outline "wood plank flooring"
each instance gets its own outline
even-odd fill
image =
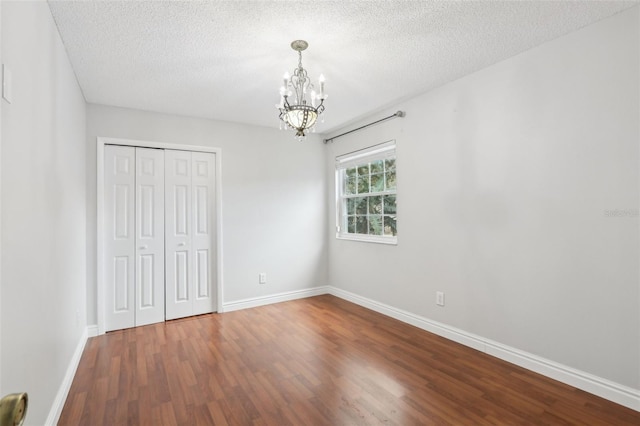
[[[116,332],[89,339],[58,425],[428,425],[432,424],[479,425],[579,424],[584,425],[640,425],[640,413],[539,375],[332,296],[327,295],[222,314],[212,314]]]

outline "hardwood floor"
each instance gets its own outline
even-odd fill
[[[585,425],[640,425],[640,413],[539,375],[332,296],[327,295],[217,315],[213,314],[110,333],[89,339],[58,425],[374,425],[379,424],[418,425],[439,424],[472,425],[576,424]]]

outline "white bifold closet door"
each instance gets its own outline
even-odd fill
[[[213,269],[215,244],[214,226],[215,220],[215,154],[209,153],[166,150],[165,155],[165,191],[166,213],[165,219],[166,319],[172,319],[212,312],[216,306],[216,295],[214,289],[214,278],[216,274]]]
[[[105,169],[104,184],[105,218],[104,230],[105,240],[105,281],[106,285],[105,310],[105,327],[107,331],[160,322],[165,319],[164,280],[164,150],[107,145],[105,149]]]

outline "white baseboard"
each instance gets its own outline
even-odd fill
[[[573,368],[487,339],[485,341],[486,346],[484,351],[488,354],[569,385],[640,412],[640,390],[635,389]]]
[[[89,331],[92,326],[87,326],[80,337],[64,377],[57,393],[46,420],[45,425],[55,426],[58,422],[71,386],[81,358],[87,340],[89,336]]]
[[[331,286],[327,286],[328,293],[409,324],[488,354],[569,385],[601,397],[640,412],[640,391],[555,362],[482,337],[411,313]]]
[[[245,299],[237,301],[223,303],[223,308],[222,312],[228,312],[272,304],[287,301],[316,296],[328,293],[328,287],[322,286],[308,289],[298,290],[253,298]]]
[[[87,328],[87,338],[99,336],[98,335],[98,326],[96,325],[88,325]]]

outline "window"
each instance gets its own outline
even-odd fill
[[[337,220],[337,238],[349,239],[393,244],[397,243],[396,190],[396,166],[395,141],[391,141],[336,158]]]

